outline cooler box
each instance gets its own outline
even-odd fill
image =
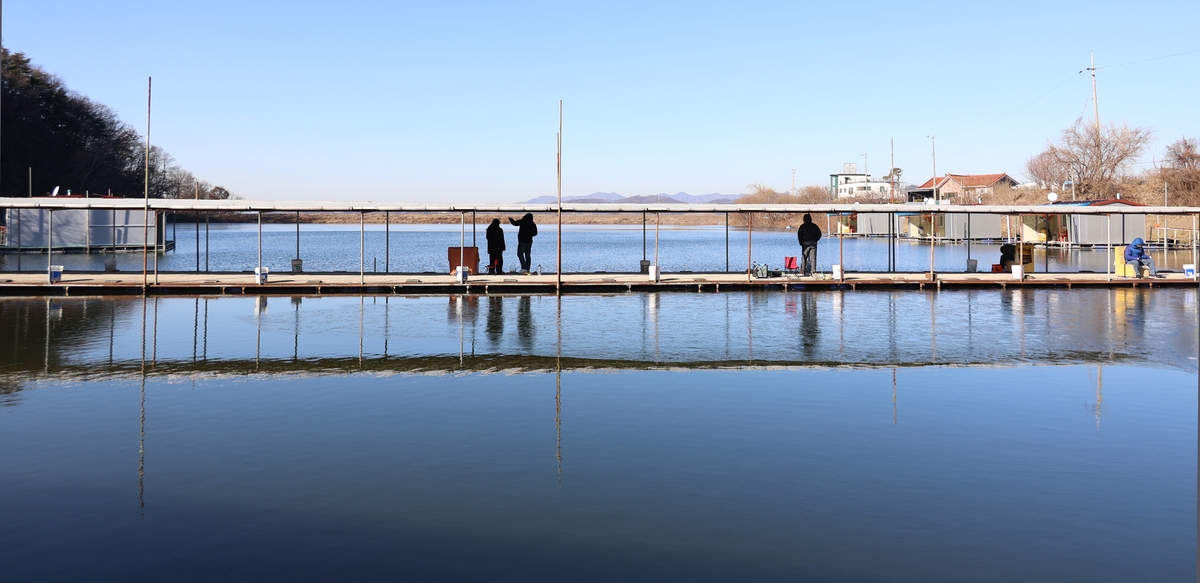
[[[48,267],[49,283],[53,284],[57,283],[61,280],[64,269],[64,267],[60,265],[52,265]]]
[[[479,252],[478,247],[470,246],[472,247],[462,247],[461,258],[462,256],[462,263],[471,275],[478,274],[479,256]],[[460,266],[460,247],[448,247],[449,272],[452,274],[456,273],[456,268]]]

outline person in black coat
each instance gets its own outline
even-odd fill
[[[499,219],[494,219],[486,230],[487,251],[489,256],[488,274],[503,274],[503,253],[506,248],[503,231]]]
[[[822,235],[821,231],[817,225],[813,223],[810,214],[804,214],[802,225],[798,228],[797,233],[799,243],[802,249],[802,271],[803,275],[811,275],[816,267],[816,254],[818,242]]]
[[[513,220],[510,216],[508,219],[511,225],[518,227],[518,244],[517,251],[518,259],[521,265],[521,271],[528,275],[530,271],[531,261],[530,253],[533,239],[537,234],[537,228],[532,214],[528,213],[519,220]]]

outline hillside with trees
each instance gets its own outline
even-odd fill
[[[146,159],[145,140],[133,127],[120,119],[112,109],[69,89],[61,79],[36,65],[23,53],[0,49],[3,64],[1,116],[3,141],[0,149],[0,197],[44,196],[59,186],[62,192],[85,193],[141,198],[144,194]],[[220,199],[233,197],[227,189],[200,180],[184,169],[163,149],[152,145],[149,160],[149,196],[153,198],[189,198]]]

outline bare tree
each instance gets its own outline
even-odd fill
[[[1085,196],[1106,196],[1114,193],[1116,183],[1126,176],[1133,161],[1141,154],[1151,137],[1151,131],[1143,128],[1132,128],[1127,125],[1111,125],[1102,128],[1080,121],[1064,131],[1058,141],[1049,143],[1046,150],[1030,159],[1027,165],[1028,173],[1045,186],[1061,184],[1064,180],[1073,180],[1079,193]]]
[[[1197,139],[1184,137],[1166,147],[1166,159],[1160,171],[1163,179],[1171,192],[1175,193],[1174,200],[1181,204],[1191,205],[1196,204],[1200,196],[1200,143]]]

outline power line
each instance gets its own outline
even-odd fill
[[[1101,68],[1110,68],[1141,63],[1159,60],[1195,53],[1200,53],[1200,49],[1192,50],[1174,54],[1157,57],[1135,61],[1128,62],[1111,65],[1107,65]]]
[[[1082,71],[1073,74],[1061,83],[1057,85],[1053,88],[1025,104],[997,118],[974,127],[954,132],[941,134],[944,136],[950,136],[968,132],[981,128],[1001,120],[1029,106],[1047,96],[1076,78]]]

